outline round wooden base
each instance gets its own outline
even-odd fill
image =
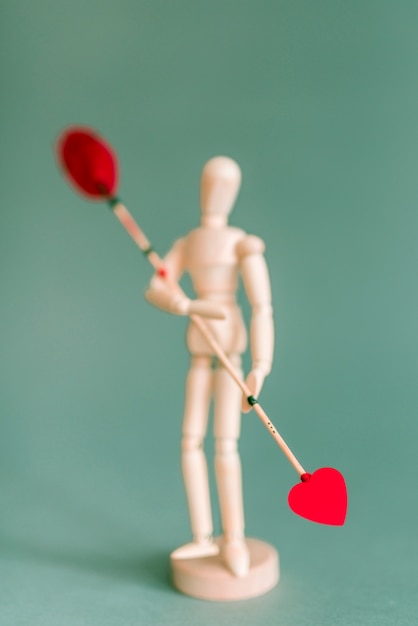
[[[171,559],[172,578],[174,586],[183,593],[197,598],[214,601],[226,601],[241,600],[261,595],[272,589],[277,583],[279,579],[279,559],[277,551],[271,545],[256,539],[247,538],[246,542],[250,552],[250,570],[246,577],[240,578],[233,576],[226,568],[222,561],[221,555],[211,556],[202,558],[178,560]]]

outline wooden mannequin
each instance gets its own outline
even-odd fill
[[[240,274],[252,309],[250,336],[252,368],[245,382],[256,396],[260,391],[265,377],[271,370],[274,337],[269,276],[263,255],[264,247],[262,240],[226,223],[242,182],[240,168],[233,160],[225,157],[215,157],[204,166],[201,181],[201,226],[177,241],[164,259],[164,266],[170,279],[177,282],[185,271],[190,274],[197,299],[191,300],[170,290],[168,282],[155,274],[145,295],[149,302],[168,312],[181,315],[197,315],[208,318],[205,322],[236,369],[241,375],[241,356],[246,348],[247,336],[241,313],[236,301],[238,278]],[[241,409],[247,412],[251,407],[232,378],[220,363],[212,370],[213,351],[192,321],[187,332],[187,345],[191,355],[191,363],[186,383],[185,407],[182,434],[182,466],[193,537],[192,542],[177,549],[172,555],[172,560],[202,559],[220,553],[221,561],[233,577],[246,578],[250,569],[250,553],[244,534],[244,518],[240,459],[237,446],[240,431]],[[202,447],[206,433],[210,400],[213,395],[214,402],[215,472],[220,506],[223,534],[220,541],[214,543],[206,459]]]

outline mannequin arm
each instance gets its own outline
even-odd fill
[[[163,278],[155,274],[152,278],[148,288],[145,293],[145,299],[158,308],[167,312],[180,315],[187,315],[188,298],[173,292],[168,282]],[[177,283],[184,272],[184,255],[185,239],[178,239],[174,244],[171,249],[163,260],[169,281]]]
[[[222,319],[226,316],[222,307],[216,303],[198,299],[192,300],[182,293],[175,292],[170,285],[179,281],[184,272],[185,242],[184,238],[176,241],[171,249],[162,262],[167,273],[167,280],[155,274],[151,280],[149,287],[145,293],[146,300],[158,308],[167,312],[178,315],[198,315],[211,318]]]
[[[272,312],[270,281],[267,266],[263,254],[265,247],[263,241],[257,237],[247,236],[237,245],[237,252],[239,257],[241,273],[246,293],[252,309],[252,314],[250,328],[250,345],[252,361],[252,369],[246,381],[255,396],[259,394],[265,377],[270,373],[273,359],[274,341],[273,310]],[[247,413],[251,408],[246,398],[243,398],[242,410]]]

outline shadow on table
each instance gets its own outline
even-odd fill
[[[142,586],[160,590],[171,590],[169,557],[167,551],[149,552],[130,556],[124,555],[107,554],[96,552],[81,552],[77,550],[63,549],[56,547],[37,545],[22,540],[0,536],[0,551],[20,560],[25,560],[77,570],[94,574],[132,582]]]
[[[172,589],[170,581],[169,546],[160,546],[148,540],[148,533],[138,527],[122,527],[108,514],[99,513],[91,503],[78,500],[65,493],[58,484],[45,482],[33,484],[30,480],[20,483],[13,489],[14,499],[8,501],[8,520],[0,531],[0,552],[15,559],[34,562],[127,581],[146,587],[168,591]],[[39,517],[41,513],[46,525],[39,529]],[[68,529],[71,538],[66,543],[64,527]],[[22,526],[22,518],[29,532],[26,537]],[[81,546],[78,540],[82,538],[83,545],[87,540],[91,545]],[[30,519],[36,519],[36,524],[32,524]],[[15,519],[18,523],[16,527],[12,524]],[[48,527],[51,528],[52,534],[48,535]],[[22,509],[22,501],[26,505]],[[72,539],[76,545],[71,545]]]

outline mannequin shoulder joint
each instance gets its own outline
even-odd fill
[[[237,255],[240,260],[245,257],[250,255],[257,254],[263,254],[265,250],[265,245],[262,239],[257,236],[253,235],[246,235],[236,244],[236,251]]]

